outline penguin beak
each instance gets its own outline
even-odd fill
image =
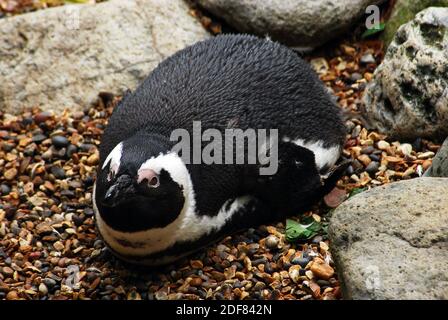
[[[135,190],[132,183],[132,179],[127,175],[121,175],[113,185],[108,188],[102,201],[102,205],[109,207],[114,207],[130,197],[131,195],[135,194]]]

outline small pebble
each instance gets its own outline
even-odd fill
[[[197,287],[201,286],[202,282],[203,282],[201,278],[199,277],[195,277],[190,281],[190,285],[196,287]]]
[[[352,161],[352,166],[355,172],[362,172],[364,170],[364,166],[363,165],[359,160],[356,159]]]
[[[41,159],[47,160],[51,160],[52,156],[53,158],[53,153],[51,148],[42,153],[41,157],[43,158]]]
[[[92,150],[96,150],[96,146],[92,144],[81,144],[79,147],[80,151],[85,152],[91,152]]]
[[[370,174],[375,174],[378,170],[380,166],[380,164],[378,162],[374,161],[372,161],[366,168],[365,170]]]
[[[298,283],[300,278],[300,274],[299,270],[302,268],[298,265],[294,265],[290,267],[288,273],[290,278],[296,283]]]
[[[349,120],[347,121],[346,121],[345,125],[347,129],[347,133],[351,133],[356,126],[357,125],[353,122]]]
[[[77,151],[77,147],[75,145],[71,144],[69,145],[68,146],[66,150],[66,154],[68,158],[71,158]]]
[[[39,292],[43,295],[47,295],[48,291],[48,289],[46,285],[42,282],[39,286]]]
[[[190,262],[192,268],[197,269],[202,269],[203,267],[203,265],[202,261],[198,260],[192,260],[191,263]]]
[[[54,243],[53,246],[56,250],[61,251],[65,248],[64,244],[62,242],[58,241]]]
[[[418,159],[426,159],[434,157],[435,153],[431,151],[427,151],[427,152],[422,153],[417,156]]]
[[[15,146],[14,144],[5,142],[5,143],[2,144],[2,148],[5,152],[9,152],[13,150]]]
[[[18,172],[19,171],[15,168],[11,168],[7,170],[6,170],[3,175],[4,175],[5,179],[8,180],[12,180],[17,176]]]
[[[57,282],[53,279],[49,278],[45,278],[42,281],[46,286],[48,289],[54,288],[52,287],[56,286]]]
[[[403,143],[405,144],[401,144],[399,148],[400,150],[403,154],[404,155],[409,155],[407,156],[411,155],[412,149],[412,145],[407,143]]]
[[[6,266],[2,268],[2,272],[1,273],[8,277],[13,275],[14,274],[14,270],[11,268],[7,266]]]
[[[96,165],[98,164],[99,160],[99,154],[97,153],[95,153],[90,156],[89,156],[87,160],[87,164],[91,166]]]
[[[363,154],[359,156],[358,159],[362,164],[366,167],[370,164],[372,160],[371,159],[368,155],[364,154]]]
[[[155,294],[155,299],[158,300],[167,300],[168,298],[168,296],[166,292],[162,291],[157,291]]]
[[[276,236],[272,235],[271,235],[266,238],[266,242],[265,243],[267,248],[271,249],[275,249],[277,248],[279,244],[279,240]]]
[[[382,140],[377,143],[379,144],[377,144],[379,149],[382,150],[387,150],[390,146],[390,144],[386,141]]]
[[[350,77],[351,81],[355,82],[362,79],[364,77],[359,73],[356,72],[352,73]]]
[[[64,179],[66,178],[66,174],[64,169],[58,166],[52,166],[51,171],[51,173],[56,177],[54,178],[60,179]]]
[[[310,259],[308,258],[302,258],[296,257],[291,260],[291,263],[295,265],[299,265],[303,268],[305,268],[310,261]]]
[[[66,137],[57,135],[55,136],[53,136],[51,140],[53,145],[58,148],[61,148],[66,147],[69,145],[69,141]]]
[[[363,55],[360,60],[361,63],[365,64],[369,64],[376,63],[376,61],[373,55],[369,53],[364,55]]]
[[[53,113],[44,111],[39,113],[34,116],[34,121],[38,124],[46,121],[52,117],[52,114]]]
[[[47,136],[46,136],[42,134],[37,134],[32,137],[32,142],[39,143],[45,140],[46,138],[47,140]]]
[[[321,249],[321,250],[325,251],[325,252],[329,250],[329,248],[328,244],[322,241],[319,243],[319,245]]]
[[[376,162],[380,162],[381,158],[380,155],[374,154],[370,154],[369,156],[371,160]]]
[[[312,243],[315,244],[321,244],[319,243],[323,241],[323,237],[320,235],[315,236],[312,240]],[[345,195],[346,195],[345,191],[344,194]]]
[[[7,195],[11,192],[11,188],[7,185],[5,184],[1,184],[0,187],[0,191],[1,195]]]
[[[6,296],[6,300],[18,300],[20,298],[17,292],[18,291],[11,290],[13,291],[9,291]]]
[[[310,269],[314,275],[315,275],[319,278],[326,280],[330,279],[334,274],[334,269],[323,261],[322,259],[318,258],[316,258],[311,265]]]
[[[372,146],[366,146],[368,147],[364,147],[361,151],[362,154],[370,154],[374,152],[375,150],[376,149]]]

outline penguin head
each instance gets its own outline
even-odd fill
[[[136,232],[156,228],[162,228],[170,224],[181,214],[186,202],[188,186],[191,182],[188,171],[183,161],[175,152],[171,152],[169,142],[161,136],[153,135],[137,134],[137,135],[119,143],[109,154],[99,169],[95,190],[95,202],[102,220],[114,230],[125,232]]]

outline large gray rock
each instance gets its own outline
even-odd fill
[[[397,0],[393,8],[392,13],[385,26],[385,29],[381,36],[387,47],[389,45],[399,27],[413,19],[417,13],[428,7],[448,7],[448,0]]]
[[[381,186],[359,194],[348,200],[336,209],[330,221],[329,235],[332,246],[332,252],[342,284],[344,299],[448,299],[448,178],[418,178]]]
[[[400,139],[414,139],[418,137],[445,138],[448,134],[448,8],[435,8],[431,7],[419,13],[414,20],[400,27],[388,49],[384,60],[375,72],[373,81],[366,90],[364,97],[364,114],[372,126],[385,133]]]
[[[439,150],[434,158],[433,158],[431,167],[425,172],[424,176],[433,177],[448,177],[448,139],[446,139]]]
[[[120,93],[127,88],[133,89],[161,60],[186,46],[209,37],[207,33],[196,19],[189,15],[189,9],[183,0],[140,0],[132,1],[112,0],[100,4],[67,6],[39,11],[0,20],[0,110],[11,113],[18,113],[24,108],[38,105],[45,109],[59,111],[65,108],[82,109],[95,100],[100,91]]]
[[[217,16],[222,18],[230,25],[242,32],[251,33],[263,36],[269,36],[288,45],[305,49],[315,47],[323,44],[327,41],[341,35],[363,16],[369,4],[380,4],[384,0],[287,0],[198,0],[199,4]]]

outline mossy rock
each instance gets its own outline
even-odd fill
[[[362,112],[364,117],[371,126],[393,138],[400,140],[413,141],[418,138],[429,138],[433,140],[445,139],[448,135],[448,129],[447,122],[448,116],[446,88],[448,87],[448,52],[446,48],[448,44],[448,7],[429,7],[419,12],[414,19],[399,28],[389,46],[383,62],[376,68],[374,77],[367,87],[363,96],[363,105]]]
[[[385,29],[381,37],[387,48],[392,40],[396,32],[400,26],[406,23],[414,18],[417,13],[428,7],[448,7],[448,0],[398,0],[394,7],[392,14],[389,21],[387,21]]]

